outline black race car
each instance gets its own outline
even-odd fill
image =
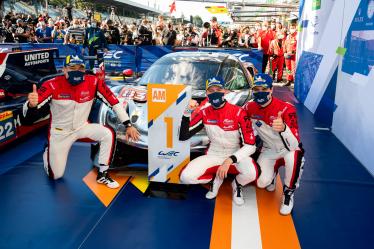
[[[48,125],[48,116],[38,120],[35,120],[25,126],[20,114],[22,113],[22,107],[27,99],[27,94],[32,91],[33,83],[39,87],[41,79],[46,76],[57,73],[55,66],[54,59],[58,54],[57,49],[40,49],[29,51],[17,51],[0,53],[0,149],[5,148],[8,144],[29,133],[44,126]]]

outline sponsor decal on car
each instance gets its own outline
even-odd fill
[[[24,57],[25,62],[24,66],[28,66],[42,64],[47,63],[49,62],[49,58],[50,54],[47,52],[43,52],[41,53],[37,53],[31,54],[33,53],[25,54]]]

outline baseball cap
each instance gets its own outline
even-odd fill
[[[84,59],[81,55],[69,55],[65,57],[64,65],[65,67],[69,66],[80,65],[85,66]]]
[[[223,80],[223,79],[215,77],[211,78],[206,81],[206,89],[207,89],[213,86],[218,86],[224,89],[225,88],[225,84]]]
[[[211,19],[211,21],[217,21],[217,19],[214,15]]]
[[[255,86],[260,86],[266,88],[272,88],[273,85],[272,84],[273,81],[270,75],[264,73],[260,73],[254,76],[254,83],[252,88],[257,87]]]

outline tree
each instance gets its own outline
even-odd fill
[[[195,26],[202,27],[203,21],[200,16],[197,15],[193,17],[193,23]]]

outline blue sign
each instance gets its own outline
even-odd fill
[[[345,47],[347,50],[343,58],[342,71],[352,75],[356,72],[367,76],[374,65],[374,0],[363,0],[358,8],[352,23],[349,29],[345,42]],[[366,53],[362,53],[363,50]]]

